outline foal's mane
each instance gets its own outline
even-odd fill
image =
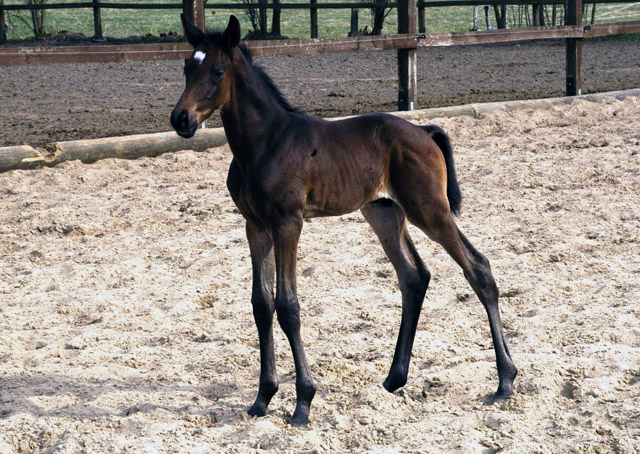
[[[250,50],[244,42],[241,42],[238,46],[247,61],[255,72],[264,83],[267,88],[274,96],[279,105],[289,112],[301,114],[304,113],[301,109],[290,104],[271,78],[264,70],[263,68],[253,61],[253,57]],[[205,36],[205,44],[209,44],[216,47],[224,48],[223,33],[219,32],[208,31]]]

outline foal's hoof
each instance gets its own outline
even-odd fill
[[[251,406],[247,412],[250,416],[261,417],[265,416],[267,404],[260,400],[256,400],[256,402]]]
[[[297,405],[291,420],[290,423],[293,427],[306,427],[309,423],[309,406],[301,405]]]
[[[507,386],[499,386],[498,390],[494,395],[492,399],[491,404],[499,404],[504,402],[511,397],[513,393],[512,388],[512,384]]]
[[[389,373],[389,374],[383,383],[383,387],[389,392],[392,393],[405,385],[407,381],[407,377],[403,374],[399,374]]]
[[[513,393],[513,382],[519,371],[513,365],[511,369],[500,381],[500,383],[491,403],[494,404],[502,403],[511,397]]]

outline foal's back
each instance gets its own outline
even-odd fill
[[[446,168],[442,152],[438,146],[424,129],[392,115],[379,113],[363,115],[345,120],[328,121],[305,115],[292,114],[288,133],[279,141],[281,145],[274,158],[274,164],[285,170],[284,180],[301,180],[307,190],[305,216],[325,216],[345,214],[357,210],[368,202],[382,198],[395,199],[396,186],[400,185],[408,170],[415,172],[414,179],[435,178],[437,188],[443,187],[446,201]]]

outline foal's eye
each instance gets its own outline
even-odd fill
[[[223,77],[224,73],[224,69],[216,69],[212,70],[213,77],[215,80],[219,80]]]

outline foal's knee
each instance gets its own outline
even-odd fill
[[[254,318],[257,324],[266,323],[270,324],[273,316],[274,306],[272,298],[270,298],[262,294],[253,294],[251,300],[253,311]]]
[[[293,297],[281,297],[277,296],[275,300],[275,308],[278,321],[285,333],[289,333],[300,329],[300,307],[297,298]]]

